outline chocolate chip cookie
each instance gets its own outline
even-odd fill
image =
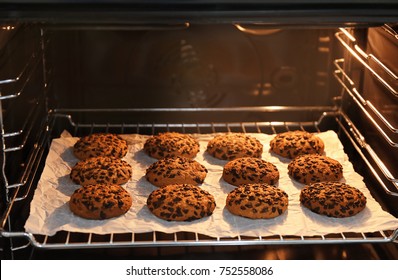
[[[279,179],[279,172],[277,168],[274,164],[258,158],[242,157],[244,158],[238,158],[228,162],[223,169],[223,173],[222,178],[227,182],[231,184],[236,186],[244,184],[257,183],[264,183],[268,184],[273,185],[277,183]]]
[[[313,212],[331,217],[341,218],[353,216],[362,211],[366,206],[367,199],[363,193],[356,188],[344,183],[336,182],[321,182],[305,186],[301,191],[300,196],[300,200],[301,204]]]
[[[132,167],[126,161],[117,158],[107,157],[100,156],[86,159],[77,163],[71,170],[70,177],[74,183],[82,185],[82,186],[94,184],[115,184],[120,185],[125,183],[131,178],[132,174]]]
[[[170,185],[154,190],[149,196],[147,200],[147,205],[149,209],[153,214],[161,219],[169,221],[190,221],[200,219],[212,215],[216,205],[214,197],[208,192],[196,186],[185,184],[173,184],[175,185]]]
[[[144,145],[144,151],[150,156],[154,158],[159,159],[171,156],[177,156],[191,158],[195,157],[199,151],[199,142],[190,135],[173,132],[166,132],[164,133],[160,133],[151,137],[147,139]]]
[[[296,158],[289,163],[288,168],[288,173],[291,177],[300,182],[306,184],[325,181],[339,181],[343,176],[343,167],[338,161],[326,156],[318,155],[303,155]]]
[[[214,157],[223,160],[231,160],[242,157],[252,157],[261,158],[263,150],[263,146],[260,141],[253,137],[242,133],[227,133],[216,136],[208,142],[207,148],[207,152]]]
[[[203,165],[196,161],[192,159],[181,157],[166,157],[168,158],[161,159],[149,166],[146,172],[146,179],[154,185],[160,187],[173,184],[185,184],[198,185],[203,183],[208,171]]]
[[[82,137],[76,142],[73,148],[74,155],[80,160],[84,160],[88,158],[100,156],[105,156],[118,158],[122,158],[127,154],[128,148],[127,142],[119,136],[115,134],[105,133],[98,133]]]
[[[300,155],[309,154],[323,154],[324,150],[324,142],[318,137],[312,133],[296,130],[298,131],[291,131],[278,134],[270,141],[270,150],[275,153],[283,157],[293,159]]]
[[[122,186],[109,184],[108,185],[102,184],[98,184],[96,185],[89,185],[81,187],[74,192],[70,198],[69,204],[70,210],[76,215],[88,219],[101,220],[116,217],[125,214],[130,208],[132,204],[132,197]]]
[[[268,219],[276,217],[284,213],[288,206],[288,195],[282,190],[276,187],[265,184],[245,184],[247,185],[242,185],[236,188],[228,194],[226,201],[226,207],[232,214],[253,219]]]

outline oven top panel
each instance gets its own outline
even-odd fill
[[[93,3],[97,4],[102,3],[125,3],[154,4],[152,3],[161,4],[166,4],[164,3],[173,4],[213,4],[211,5],[220,4],[287,4],[297,5],[304,4],[336,4],[340,3],[347,4],[360,4],[373,3],[371,4],[395,3],[396,5],[397,0],[244,0],[246,1],[238,0],[171,0],[167,1],[161,0],[5,0],[0,3],[33,3],[37,4],[44,3]]]
[[[398,22],[398,2],[394,0],[266,0],[251,0],[247,1],[237,0],[172,0],[168,1],[156,0],[0,0],[0,22],[8,22],[12,20],[21,20],[30,22],[65,23],[127,23],[131,24],[147,22],[158,23],[179,23],[183,22],[196,23],[261,23],[274,26],[293,26],[297,25],[314,26],[369,26],[380,25],[384,23]]]

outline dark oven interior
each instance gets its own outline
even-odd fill
[[[395,24],[382,24],[372,27],[341,28],[335,27],[270,27],[257,24],[210,23],[206,24],[82,24],[14,22],[0,25],[0,80],[1,168],[2,258],[250,258],[283,259],[398,258],[397,245],[398,229],[375,232],[339,233],[313,237],[280,235],[254,238],[241,236],[221,239],[188,232],[103,235],[61,232],[52,237],[25,232],[24,225],[30,210],[29,206],[42,171],[52,139],[57,138],[66,130],[73,136],[82,136],[97,132],[150,135],[167,130],[186,133],[247,132],[273,134],[295,129],[316,132],[331,130],[336,132],[357,172],[362,175],[368,188],[384,210],[398,218],[398,170],[395,163],[398,157],[397,74],[398,37]]]

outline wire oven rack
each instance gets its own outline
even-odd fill
[[[278,235],[250,237],[240,235],[228,238],[216,238],[192,232],[178,232],[171,234],[167,234],[160,232],[113,234],[104,235],[68,232],[60,232],[53,236],[38,235],[25,232],[2,232],[3,237],[22,237],[27,239],[29,243],[23,246],[32,245],[37,248],[48,249],[63,249],[137,247],[186,246],[251,245],[314,244],[355,243],[380,243],[397,242],[398,234],[398,228],[394,231],[363,232],[359,233],[347,232],[315,236],[287,236],[282,233]],[[44,143],[49,143],[55,124],[60,121],[68,123],[74,135],[78,135],[80,130],[101,131],[109,131],[121,133],[141,132],[146,129],[154,133],[159,130],[166,130],[201,133],[205,130],[215,133],[222,131],[273,133],[298,129],[315,132],[320,132],[330,128],[330,121],[334,124],[337,131],[347,137],[356,150],[365,158],[367,157],[361,152],[363,148],[351,131],[355,131],[355,127],[345,114],[337,111],[323,112],[318,121],[300,122],[262,122],[248,123],[244,122],[236,123],[190,123],[124,124],[74,123],[71,115],[66,113],[61,110],[53,113],[51,125],[44,132],[48,138]],[[379,176],[376,171],[374,176]]]

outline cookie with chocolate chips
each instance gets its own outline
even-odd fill
[[[69,203],[70,210],[76,215],[86,219],[103,220],[123,215],[129,210],[132,204],[132,197],[124,188],[118,185],[108,184],[98,184],[96,185],[89,185],[81,187],[74,192],[70,198]]]
[[[198,185],[203,183],[208,171],[203,165],[196,161],[192,159],[181,157],[166,157],[168,158],[161,159],[149,166],[146,171],[146,179],[154,185],[158,187],[162,187],[167,185],[176,184],[187,184]]]
[[[236,186],[244,184],[257,183],[264,183],[268,184],[273,185],[277,183],[279,179],[279,172],[277,168],[274,164],[258,158],[242,157],[244,158],[238,158],[228,162],[223,169],[223,173],[222,178],[228,183]]]
[[[214,197],[208,192],[196,186],[185,184],[173,184],[175,185],[170,185],[154,190],[149,196],[147,200],[147,207],[154,215],[161,219],[169,221],[190,221],[200,219],[212,215],[216,205]]]
[[[246,157],[250,157],[261,158],[263,150],[263,146],[260,141],[253,137],[242,133],[228,133],[222,134],[216,136],[208,142],[207,148],[207,152],[214,157],[223,160],[232,160],[237,158]]]
[[[100,156],[86,159],[77,163],[71,170],[70,177],[74,183],[82,185],[82,186],[94,184],[115,184],[120,185],[125,183],[131,178],[132,174],[132,167],[126,161],[117,158],[107,157]]]
[[[74,144],[73,151],[75,156],[80,160],[84,160],[88,158],[100,156],[106,156],[111,157],[120,158],[124,157],[127,153],[128,149],[128,145],[126,141],[119,136],[115,134],[105,133],[96,133],[81,138]]]
[[[144,149],[145,153],[154,158],[159,159],[172,156],[177,156],[189,158],[194,158],[199,151],[199,142],[190,135],[173,132],[166,132],[164,133],[160,133],[151,137],[147,139],[144,145]]]
[[[301,204],[313,212],[331,217],[340,218],[353,216],[362,211],[366,206],[367,199],[365,195],[358,189],[347,184],[338,182],[321,182],[305,186],[300,193],[300,200]]]
[[[283,157],[293,159],[300,155],[311,154],[323,154],[324,150],[324,142],[318,137],[312,133],[296,130],[298,131],[290,131],[278,134],[270,141],[270,150],[275,153]]]
[[[339,181],[343,176],[343,168],[341,164],[336,160],[326,156],[318,155],[303,155],[296,158],[289,163],[288,168],[288,174],[293,178],[298,181],[302,183],[307,184],[325,181]]]
[[[253,219],[268,219],[276,217],[284,213],[288,206],[288,197],[287,193],[277,187],[264,184],[245,184],[247,185],[242,185],[236,188],[228,194],[226,201],[226,207],[232,214]]]

